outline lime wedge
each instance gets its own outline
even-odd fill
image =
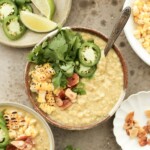
[[[31,0],[32,2],[37,8],[41,13],[41,14],[50,19],[52,19],[53,16],[55,11],[55,5],[54,0]]]
[[[24,25],[29,29],[36,32],[46,32],[54,30],[57,26],[57,23],[54,22],[45,17],[35,14],[32,13],[27,11],[21,11],[20,16],[20,18]]]

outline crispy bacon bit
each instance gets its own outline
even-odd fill
[[[146,132],[143,128],[140,128],[138,132],[138,133],[137,137],[140,138],[145,137],[147,133]]]
[[[72,104],[72,102],[70,100],[66,99],[67,100],[63,100],[63,105],[60,107],[64,110],[71,106]]]
[[[150,110],[146,110],[145,113],[146,117],[149,118],[150,118]]]
[[[77,93],[73,92],[69,87],[67,90],[66,88],[65,95],[73,102],[75,102],[76,101]]]
[[[58,95],[58,96],[61,100],[65,100],[66,97],[65,92],[64,90],[61,90]]]
[[[148,139],[147,142],[148,145],[150,145],[150,139]]]
[[[148,128],[149,127],[145,126],[143,128],[147,134],[149,133]]]
[[[138,133],[139,128],[138,130],[138,128],[133,128],[129,130],[129,134],[131,138],[133,138],[137,137]]]
[[[68,83],[67,86],[69,87],[73,87],[79,83],[79,78],[78,74],[75,73],[72,75],[73,76],[67,79]]]
[[[17,150],[17,148],[12,145],[8,145],[6,148],[6,150]]]
[[[31,146],[35,145],[35,144],[32,139],[33,138],[29,137],[24,141],[27,143],[31,145]]]
[[[130,112],[126,117],[125,122],[129,124],[130,124],[134,122],[133,118],[134,116],[134,112]]]
[[[136,138],[136,137],[138,138],[138,142],[140,146],[143,146],[150,145],[150,139],[147,138],[147,134],[149,134],[150,132],[150,120],[147,121],[147,125],[143,127],[140,127],[138,123],[138,121],[137,123],[134,119],[134,112],[131,112],[126,116],[125,121],[124,128],[126,131],[127,135],[129,135],[131,139],[132,138]],[[148,114],[145,113],[147,117]],[[150,113],[149,111],[148,113]]]
[[[11,142],[11,145],[17,149],[13,149],[15,150],[19,149],[20,150],[31,150],[34,145],[32,138],[29,136],[22,136],[16,139],[16,140]]]
[[[58,97],[55,97],[56,103],[57,106],[61,107],[63,104],[63,100]]]
[[[12,141],[11,144],[17,148],[22,150],[23,149],[25,148],[25,142],[23,141]]]
[[[146,146],[147,144],[147,137],[145,136],[141,138],[140,137],[138,141],[140,146]]]
[[[26,141],[29,137],[30,136],[23,135],[19,137],[15,140],[20,141],[21,140]]]

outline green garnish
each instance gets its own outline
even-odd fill
[[[85,89],[85,85],[81,82],[79,82],[77,86],[72,89],[73,91],[74,92],[80,95],[85,95],[86,93]]]
[[[0,149],[3,149],[1,150],[5,149],[5,148],[9,143],[9,134],[6,124],[5,120],[3,116],[3,112],[0,111]]]
[[[86,72],[85,74],[83,70],[80,69],[78,72],[78,68],[80,68],[81,60],[80,62],[79,56],[79,52],[82,47],[83,44],[84,46],[84,43],[90,43],[91,46],[93,41],[84,41],[81,35],[69,29],[61,30],[61,28],[57,35],[53,38],[52,39],[48,39],[38,46],[37,46],[29,53],[28,58],[29,61],[34,63],[38,65],[46,63],[51,63],[51,64],[54,69],[56,73],[52,80],[53,83],[55,88],[61,87],[65,88],[67,85],[67,78],[72,76],[75,72],[81,77],[88,77],[93,75],[96,69],[93,69],[93,66],[88,67],[88,71],[84,71]],[[77,87],[73,89],[74,91],[75,92],[82,95],[86,93],[84,89],[80,87]],[[97,61],[96,60],[96,64],[94,61],[94,65],[96,65]],[[87,68],[86,66],[83,68]]]
[[[34,48],[32,52],[30,53],[28,57],[29,61],[33,62],[37,64],[43,64],[46,62],[53,63],[57,63],[59,64],[62,60],[62,62],[73,61],[74,61],[77,56],[77,53],[83,42],[83,41],[80,35],[79,34],[74,32],[70,30],[60,30],[60,32],[51,40],[50,41],[48,40],[42,43],[42,45],[40,45]]]
[[[69,145],[63,150],[81,150],[77,148],[74,148],[70,145]]]

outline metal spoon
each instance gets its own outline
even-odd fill
[[[114,27],[111,34],[109,38],[106,46],[104,50],[104,53],[106,57],[109,51],[112,47],[118,37],[123,29],[129,18],[131,13],[131,9],[130,7],[126,7],[122,12],[121,16],[119,20]]]

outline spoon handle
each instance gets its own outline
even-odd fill
[[[126,7],[122,12],[121,16],[119,20],[114,27],[112,32],[110,36],[106,46],[104,50],[104,53],[106,57],[109,51],[112,47],[118,37],[123,29],[129,18],[131,13],[131,9],[130,7]]]

